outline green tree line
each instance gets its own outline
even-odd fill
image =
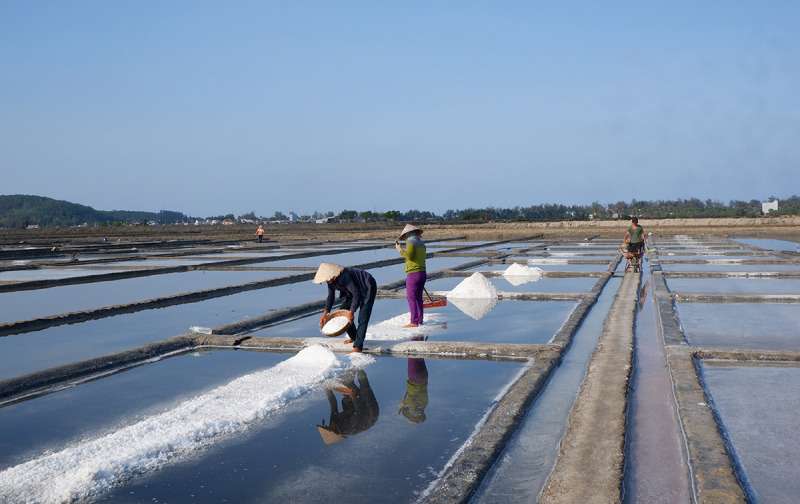
[[[152,221],[162,224],[169,224],[186,220],[186,216],[179,212],[164,210],[157,212],[127,211],[123,210],[101,211],[88,206],[34,195],[0,195],[0,227],[9,228],[23,228],[29,225],[38,225],[44,227],[60,226],[64,227],[80,225],[85,223],[89,224],[144,223]]]

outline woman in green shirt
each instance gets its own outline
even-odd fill
[[[406,285],[407,300],[409,305],[410,321],[406,327],[417,327],[423,324],[423,293],[426,280],[426,247],[421,238],[422,232],[420,228],[409,224],[405,226],[398,240],[395,244],[396,248],[400,254],[405,259]],[[406,240],[406,249],[400,245],[399,240]]]

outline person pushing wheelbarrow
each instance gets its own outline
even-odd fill
[[[358,353],[362,352],[367,329],[377,292],[377,285],[373,276],[366,271],[360,269],[343,267],[339,265],[330,263],[321,263],[313,280],[317,284],[327,283],[328,294],[324,310],[320,320],[320,329],[327,322],[336,297],[336,291],[340,291],[340,299],[344,299],[342,309],[347,310],[350,323],[347,328],[348,339],[344,343],[353,343],[353,352]],[[359,311],[357,324],[354,328],[354,315],[356,310]]]
[[[634,272],[638,272],[640,267],[641,258],[644,252],[646,236],[643,227],[638,224],[638,217],[631,217],[631,224],[625,233],[623,242],[624,246],[623,253],[627,261],[626,270],[631,266]]]

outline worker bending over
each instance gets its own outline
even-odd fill
[[[321,263],[313,281],[318,284],[327,283],[328,293],[324,311],[320,319],[320,329],[328,321],[328,317],[334,303],[337,289],[344,300],[341,308],[349,311],[349,318],[351,322],[347,329],[349,339],[344,342],[353,344],[353,352],[362,352],[368,325],[377,292],[377,285],[373,275],[361,269],[343,267],[332,263]],[[354,328],[354,315],[356,310],[359,311],[357,323]]]

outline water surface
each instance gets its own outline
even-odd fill
[[[795,504],[800,494],[800,432],[797,428],[797,413],[800,409],[800,367],[740,366],[704,363],[702,367],[704,382],[720,417],[725,430],[732,440],[733,448],[757,502],[785,504]]]

